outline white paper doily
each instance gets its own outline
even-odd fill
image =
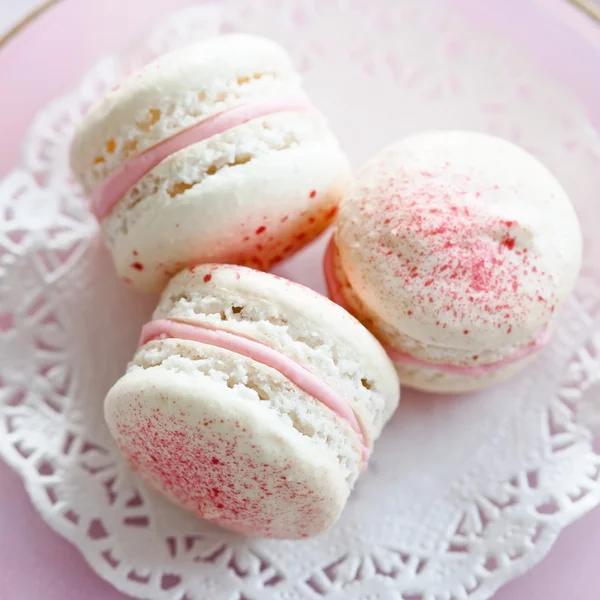
[[[465,26],[442,2],[401,0],[213,0],[174,15],[125,57],[106,57],[94,66],[76,90],[47,107],[36,119],[25,142],[22,164],[0,184],[0,454],[21,474],[36,508],[53,528],[76,544],[97,573],[128,594],[154,600],[479,600],[490,597],[499,586],[534,565],[546,554],[561,529],[600,502],[600,457],[592,449],[592,427],[600,424],[600,279],[597,196],[600,189],[600,141],[571,97],[543,76],[509,44]],[[462,127],[487,131],[512,139],[539,156],[557,174],[575,200],[587,242],[582,277],[552,343],[526,373],[504,385],[468,398],[432,398],[405,390],[402,406],[378,443],[370,468],[361,478],[340,523],[317,539],[300,542],[245,540],[194,519],[143,486],[122,463],[102,421],[102,398],[133,352],[141,324],[149,317],[154,301],[127,291],[116,278],[94,221],[67,171],[67,147],[74,124],[91,101],[118,81],[121,74],[158,53],[201,37],[236,30],[263,33],[285,44],[293,54],[316,104],[323,108],[356,166],[392,139],[423,128]],[[280,268],[279,273],[321,289],[320,243]]]

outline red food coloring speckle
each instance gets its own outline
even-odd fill
[[[509,335],[512,331],[512,325],[509,325],[508,330],[507,328],[507,332]]]
[[[413,313],[413,312],[412,310],[408,310],[407,313],[410,317]]]
[[[310,194],[310,198],[315,198],[317,194],[316,190],[312,190]]]
[[[468,335],[469,334],[469,330],[465,329],[463,332],[464,335]]]
[[[138,262],[135,262],[131,264],[131,267],[136,270],[141,271],[144,269],[144,265],[142,263]]]
[[[301,233],[295,236],[298,241],[300,241],[304,240],[307,236],[307,234],[305,233]]]
[[[245,236],[243,239],[244,242],[246,242],[250,240],[250,236]]]
[[[133,255],[136,256],[138,256],[138,251],[134,249],[133,251]]]
[[[281,223],[285,223],[289,218],[289,216],[285,216],[281,219]]]
[[[255,233],[258,235],[262,234],[265,230],[266,232],[266,226],[262,226],[258,227]]]
[[[212,279],[212,275],[210,274],[206,274],[203,279],[203,280],[206,284],[208,282]]]
[[[516,238],[510,236],[506,236],[501,242],[501,246],[505,247],[510,250],[514,249],[516,241]]]
[[[330,219],[334,217],[337,213],[339,209],[339,208],[337,205],[329,209],[325,215],[326,219]]]

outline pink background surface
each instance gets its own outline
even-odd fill
[[[100,55],[124,47],[148,28],[165,10],[188,4],[190,0],[110,0],[94,3],[84,0],[69,0],[53,8],[29,25],[0,51],[0,78],[3,95],[0,116],[5,147],[0,156],[0,177],[17,163],[20,142],[35,112],[52,98],[65,92],[74,85],[87,65]],[[0,600],[68,600],[82,598],[93,600],[117,600],[125,598],[93,573],[75,547],[55,534],[38,516],[29,501],[20,479],[0,461]],[[563,0],[447,0],[478,26],[509,36],[545,68],[571,88],[583,103],[592,122],[600,131],[600,26]],[[592,600],[600,597],[600,572],[597,567],[597,558],[600,554],[600,508],[596,510],[566,530],[543,563],[521,578],[507,585],[495,596],[496,600]]]

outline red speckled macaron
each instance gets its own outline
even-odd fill
[[[150,484],[195,514],[239,533],[278,538],[305,538],[322,532],[339,517],[357,477],[365,467],[374,442],[399,401],[399,382],[393,366],[380,344],[356,319],[331,301],[309,289],[276,276],[241,267],[208,265],[181,272],[166,287],[152,321],[144,327],[140,347],[126,373],[109,392],[105,404],[105,415],[110,430],[125,458]]]
[[[504,379],[521,369],[548,340],[564,301],[571,292],[580,269],[582,246],[580,227],[569,198],[552,174],[535,158],[509,142],[475,132],[443,131],[418,134],[384,149],[358,173],[341,202],[335,237],[327,254],[325,265],[331,296],[355,314],[384,343],[399,372],[402,383],[431,391],[470,391]]]

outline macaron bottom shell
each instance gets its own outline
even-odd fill
[[[394,363],[403,386],[431,393],[448,393],[453,394],[477,392],[496,384],[502,383],[520,372],[535,360],[535,355],[530,355],[518,361],[481,375],[461,375],[447,372],[437,369],[433,366],[429,367],[420,367]]]
[[[348,161],[332,138],[304,143],[283,150],[273,151],[218,171],[198,184],[175,190],[177,194],[157,193],[130,204],[121,202],[102,224],[119,275],[126,282],[143,291],[159,292],[173,275],[185,267],[208,262],[238,264],[262,270],[266,270],[287,258],[313,240],[329,226],[335,217],[339,200],[349,176]],[[174,158],[188,163],[203,155],[203,147],[185,150],[186,156]]]
[[[273,369],[232,352],[203,344],[170,339],[150,342],[139,350],[128,372],[111,389],[105,401],[105,415],[109,428],[121,451],[131,465],[148,483],[197,516],[239,533],[264,537],[297,539],[319,534],[338,519],[360,469],[361,452],[357,437],[347,423]]]

